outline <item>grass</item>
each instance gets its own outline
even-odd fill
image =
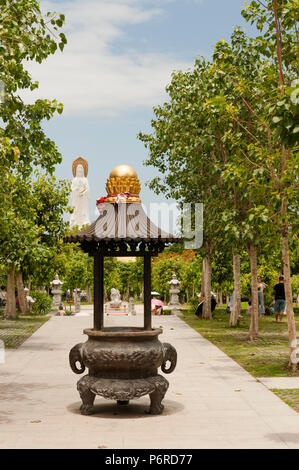
[[[274,393],[282,400],[288,405],[292,407],[295,411],[299,413],[299,389],[272,389],[270,390]]]
[[[172,310],[171,309],[167,309],[163,308],[163,315],[171,315]]]
[[[17,348],[50,318],[46,316],[23,316],[16,319],[3,319],[3,317],[0,317],[0,338],[4,343],[6,348]]]
[[[184,311],[182,318],[189,325],[238,363],[254,377],[279,377],[299,375],[299,369],[295,374],[291,372],[288,366],[289,347],[288,346],[288,335],[286,317],[284,317],[282,323],[276,323],[273,315],[259,319],[259,338],[255,341],[250,341],[248,333],[250,321],[250,317],[242,309],[242,316],[237,327],[229,327],[229,314],[225,313],[225,310],[216,309],[213,314],[213,320],[208,320],[198,319],[194,314],[193,310]],[[298,309],[296,309],[296,320],[297,332],[299,328],[299,320]]]

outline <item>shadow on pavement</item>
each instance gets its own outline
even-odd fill
[[[279,442],[284,441],[286,444],[291,442],[295,444],[299,444],[299,433],[283,432],[279,433],[267,434],[268,435],[264,436],[276,442]]]

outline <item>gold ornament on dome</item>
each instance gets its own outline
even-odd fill
[[[73,176],[76,177],[76,170],[78,165],[82,165],[84,170],[84,176],[87,177],[88,171],[88,162],[85,158],[81,157],[79,157],[74,160],[73,159],[72,168]]]
[[[106,188],[108,196],[106,202],[112,203],[117,202],[118,195],[125,194],[126,197],[124,202],[129,203],[140,203],[141,201],[139,197],[140,189],[140,183],[137,176],[136,171],[131,167],[127,165],[119,165],[112,170],[110,174],[106,184]]]

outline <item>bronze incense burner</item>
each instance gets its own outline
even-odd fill
[[[82,401],[81,414],[91,414],[95,395],[115,400],[120,404],[128,404],[129,400],[149,394],[151,403],[150,408],[150,414],[160,414],[163,409],[162,401],[169,385],[168,381],[162,376],[157,374],[159,366],[164,373],[171,373],[176,365],[177,355],[175,349],[169,344],[160,342],[157,336],[162,333],[162,329],[153,329],[149,331],[137,328],[125,328],[106,329],[106,331],[83,330],[89,337],[86,343],[81,343],[74,346],[70,352],[70,364],[73,371],[78,374],[84,373],[86,366],[90,372],[79,380],[77,385]],[[170,361],[170,365],[167,369],[166,362]],[[76,367],[78,362],[81,367]]]

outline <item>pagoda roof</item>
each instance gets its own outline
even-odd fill
[[[91,246],[99,248],[104,247],[108,249],[117,245],[130,244],[134,249],[133,251],[140,249],[140,244],[144,249],[147,245],[152,247],[156,245],[164,248],[164,244],[182,242],[183,238],[169,233],[156,226],[149,218],[145,212],[141,203],[129,203],[111,204],[106,204],[96,221],[80,232],[68,235],[63,240],[68,243],[80,243],[84,251],[88,251]]]

